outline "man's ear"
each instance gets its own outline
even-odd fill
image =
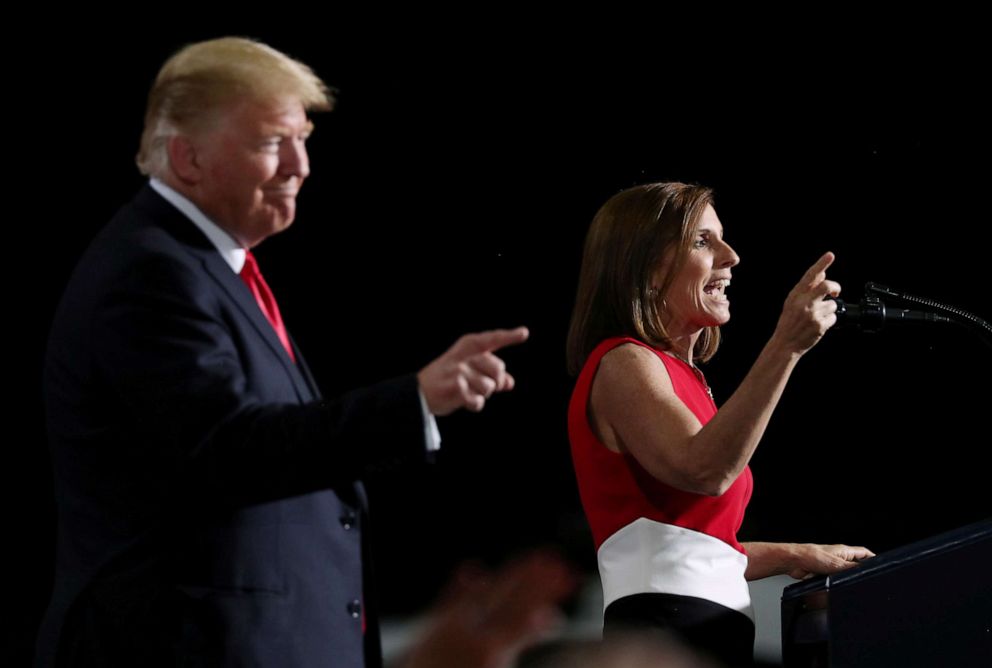
[[[172,135],[167,141],[167,151],[169,159],[170,169],[176,178],[181,182],[188,185],[194,185],[200,182],[202,175],[202,169],[200,163],[200,157],[197,146],[189,137],[182,135]]]

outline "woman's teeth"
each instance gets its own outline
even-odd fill
[[[704,292],[707,294],[723,294],[724,290],[730,285],[730,279],[719,279],[707,284],[704,288]]]

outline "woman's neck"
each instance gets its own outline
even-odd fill
[[[670,334],[671,345],[670,352],[674,354],[682,359],[692,366],[693,352],[695,348],[695,344],[701,332],[697,331],[691,333],[680,335],[674,334]]]

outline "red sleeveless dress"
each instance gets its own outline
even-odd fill
[[[609,451],[594,434],[587,417],[587,406],[595,373],[603,356],[617,346],[630,342],[651,349],[665,365],[676,394],[704,426],[718,410],[697,374],[686,364],[633,338],[615,337],[601,342],[590,354],[578,378],[569,406],[568,429],[580,496],[594,538],[604,593],[604,606],[624,596],[653,592],[703,598],[752,617],[748,589],[744,576],[748,558],[736,536],[752,491],[752,474],[747,467],[724,494],[716,498],[675,489],[650,476],[631,456]]]

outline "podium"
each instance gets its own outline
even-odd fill
[[[992,518],[883,553],[849,570],[829,576],[821,576],[786,587],[782,597],[783,667],[788,668],[992,668]]]

